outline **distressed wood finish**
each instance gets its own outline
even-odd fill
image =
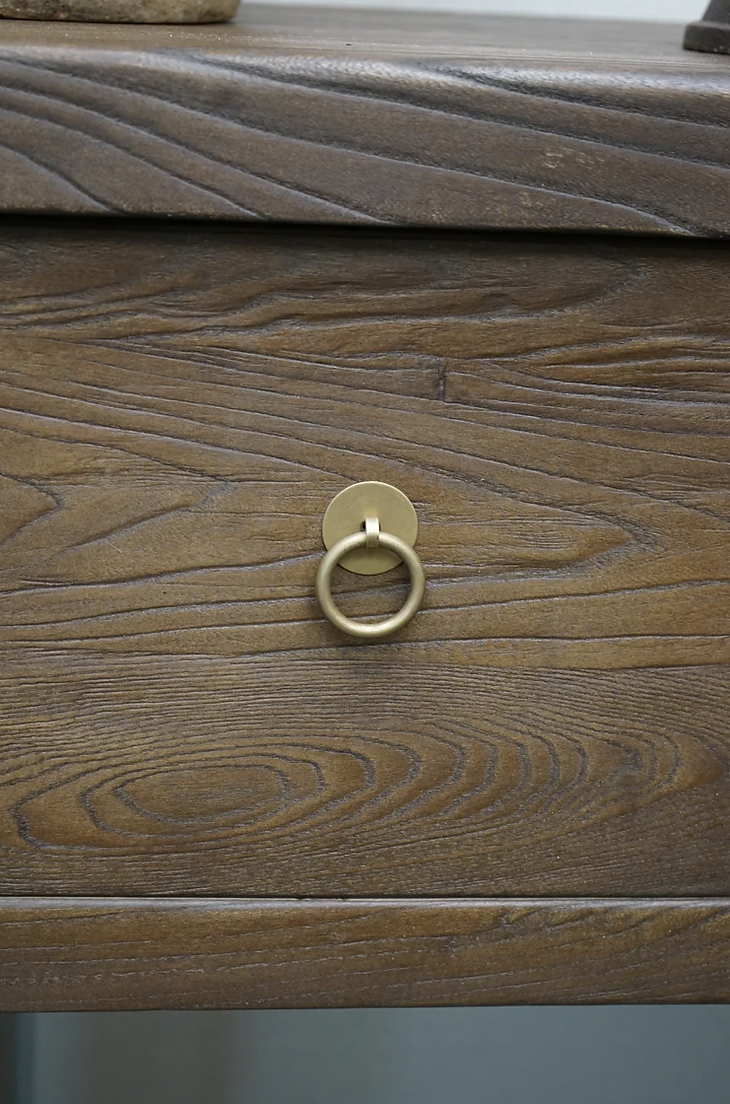
[[[256,659],[125,659],[29,652],[19,661],[4,662],[1,685],[4,700],[1,883],[7,893],[274,895],[445,894],[691,894],[730,891],[728,847],[728,668],[596,673],[501,670],[471,662],[469,650],[449,666],[383,646],[377,659],[350,648],[347,658]]]
[[[730,900],[666,901],[418,901],[234,901],[46,900],[0,899],[0,1008],[8,1010],[80,1010],[403,1006],[685,1002],[727,1002],[730,998]]]
[[[273,8],[246,5],[232,26],[166,29],[3,24],[0,48],[0,210],[22,212],[150,215],[495,228],[592,229],[709,236],[730,233],[730,131],[726,125],[730,72],[726,60],[682,51],[682,27],[436,15]]]
[[[728,440],[730,256],[718,245],[620,241],[166,227],[111,224],[4,226],[0,240],[1,643],[0,885],[6,893],[241,895],[724,895],[729,893],[730,444]],[[344,642],[318,614],[312,595],[323,508],[340,487],[364,477],[392,481],[413,498],[422,521],[419,548],[430,576],[426,607],[398,639],[371,647]],[[359,613],[392,608],[401,601],[400,584],[342,578],[346,608]]]

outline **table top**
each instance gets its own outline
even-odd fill
[[[173,27],[0,21],[0,211],[7,213],[124,215],[491,229],[631,232],[716,237],[730,233],[730,128],[728,124],[730,58],[682,51],[680,25],[243,5],[236,22],[220,25]]]

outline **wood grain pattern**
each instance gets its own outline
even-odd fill
[[[313,655],[300,661],[181,659],[60,658],[43,650],[4,664],[0,843],[3,853],[0,883],[8,893],[277,895],[446,894],[455,895],[710,893],[730,889],[728,846],[728,677],[726,668],[601,674],[503,671],[468,663],[437,666],[385,652],[375,661],[349,648],[349,658],[323,660]]]
[[[728,441],[730,255],[718,245],[589,240],[261,231],[110,223],[96,225],[6,224],[0,237],[0,526],[0,701],[0,885],[4,893],[206,895],[727,895],[730,891],[730,677],[730,445]],[[429,575],[426,607],[398,639],[368,648],[342,640],[317,612],[312,594],[324,506],[344,484],[367,477],[394,482],[414,499],[421,518],[419,548]],[[343,606],[363,615],[401,602],[399,581],[341,579]]]
[[[8,1010],[73,1010],[472,1005],[663,1002],[727,1002],[730,998],[730,900],[666,901],[393,901],[233,901],[45,900],[1,899],[0,910],[0,1008]]]
[[[307,11],[246,5],[231,26],[169,29],[4,24],[0,54],[0,210],[20,212],[202,216],[213,218],[494,228],[593,229],[708,236],[730,233],[730,131],[726,125],[730,75],[725,59],[682,51],[682,27],[374,12]]]

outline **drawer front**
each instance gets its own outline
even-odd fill
[[[0,695],[0,892],[8,894],[273,895],[681,895],[730,893],[730,447],[728,443],[730,250],[720,245],[644,241],[265,230],[101,223],[16,223],[0,231]],[[391,641],[366,646],[341,637],[319,614],[313,591],[323,511],[339,489],[364,478],[393,482],[415,502],[421,525],[418,547],[429,577],[424,609]],[[404,598],[403,573],[369,579],[339,574],[338,599],[353,616],[395,610]]]

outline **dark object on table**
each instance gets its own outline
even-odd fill
[[[717,53],[726,54],[730,53],[730,0],[711,0],[701,21],[688,25],[685,35],[684,44],[685,49],[709,53]]]

